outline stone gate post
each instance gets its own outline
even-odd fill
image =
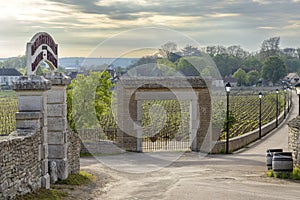
[[[51,88],[51,82],[47,80],[43,77],[34,75],[27,76],[21,77],[14,83],[14,90],[16,91],[18,98],[18,111],[16,114],[16,129],[25,129],[35,130],[41,134],[41,142],[39,146],[39,159],[41,163],[41,187],[48,189],[50,188],[50,177],[48,171],[48,155],[47,132],[47,102],[46,91]]]
[[[69,143],[67,139],[67,112],[66,91],[67,85],[71,83],[71,79],[62,73],[56,72],[53,74],[47,74],[45,77],[52,82],[52,88],[47,93],[47,105],[48,121],[47,119],[48,125],[48,142],[49,156],[48,154],[49,161],[55,161],[57,168],[57,175],[59,179],[63,180],[67,178],[69,173],[68,170],[68,161],[67,157],[68,147]]]

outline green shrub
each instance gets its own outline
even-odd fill
[[[299,168],[295,168],[294,167],[293,172],[273,172],[273,170],[269,170],[267,173],[267,176],[270,177],[280,178],[285,179],[300,180],[300,172]]]
[[[95,180],[95,177],[92,175],[86,172],[82,171],[80,171],[79,174],[71,174],[67,179],[58,181],[57,184],[74,185],[85,185],[90,183]]]

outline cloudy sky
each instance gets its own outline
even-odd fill
[[[58,44],[60,57],[71,56],[89,56],[95,47],[108,39],[121,34],[125,31],[147,27],[166,28],[195,39],[201,46],[214,45],[218,44],[227,46],[236,44],[241,45],[244,49],[252,51],[258,50],[263,40],[275,36],[281,36],[281,47],[300,47],[300,0],[199,0],[73,0],[0,0],[0,57],[9,57],[25,54],[25,46],[34,34],[41,31],[49,32]],[[117,46],[110,46],[98,56],[107,57],[116,56],[119,49],[129,44],[128,42],[115,42],[109,44]],[[151,36],[161,34],[152,30],[148,35],[144,32],[137,37],[146,40]],[[133,49],[138,42],[129,42]],[[121,38],[126,41],[128,36]]]

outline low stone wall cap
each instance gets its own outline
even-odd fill
[[[69,85],[71,82],[71,78],[63,73],[61,72],[52,72],[52,73],[50,72],[45,74],[45,78],[51,81],[52,83],[52,85]]]
[[[43,77],[43,76],[34,75],[30,75],[28,76],[22,76],[15,81],[13,83],[13,89],[18,91],[19,90],[47,90],[51,89],[51,82]]]
[[[137,88],[135,87],[142,88],[161,88],[165,87],[170,88],[207,88],[207,84],[206,84],[205,80],[199,77],[175,77],[169,76],[171,77],[123,77],[119,80],[123,87],[126,88]]]

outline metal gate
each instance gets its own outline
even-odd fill
[[[145,100],[142,104],[142,110],[143,114],[142,123],[143,128],[142,147],[142,152],[163,151],[186,151],[190,150],[190,122],[189,105],[189,101],[165,100]]]

